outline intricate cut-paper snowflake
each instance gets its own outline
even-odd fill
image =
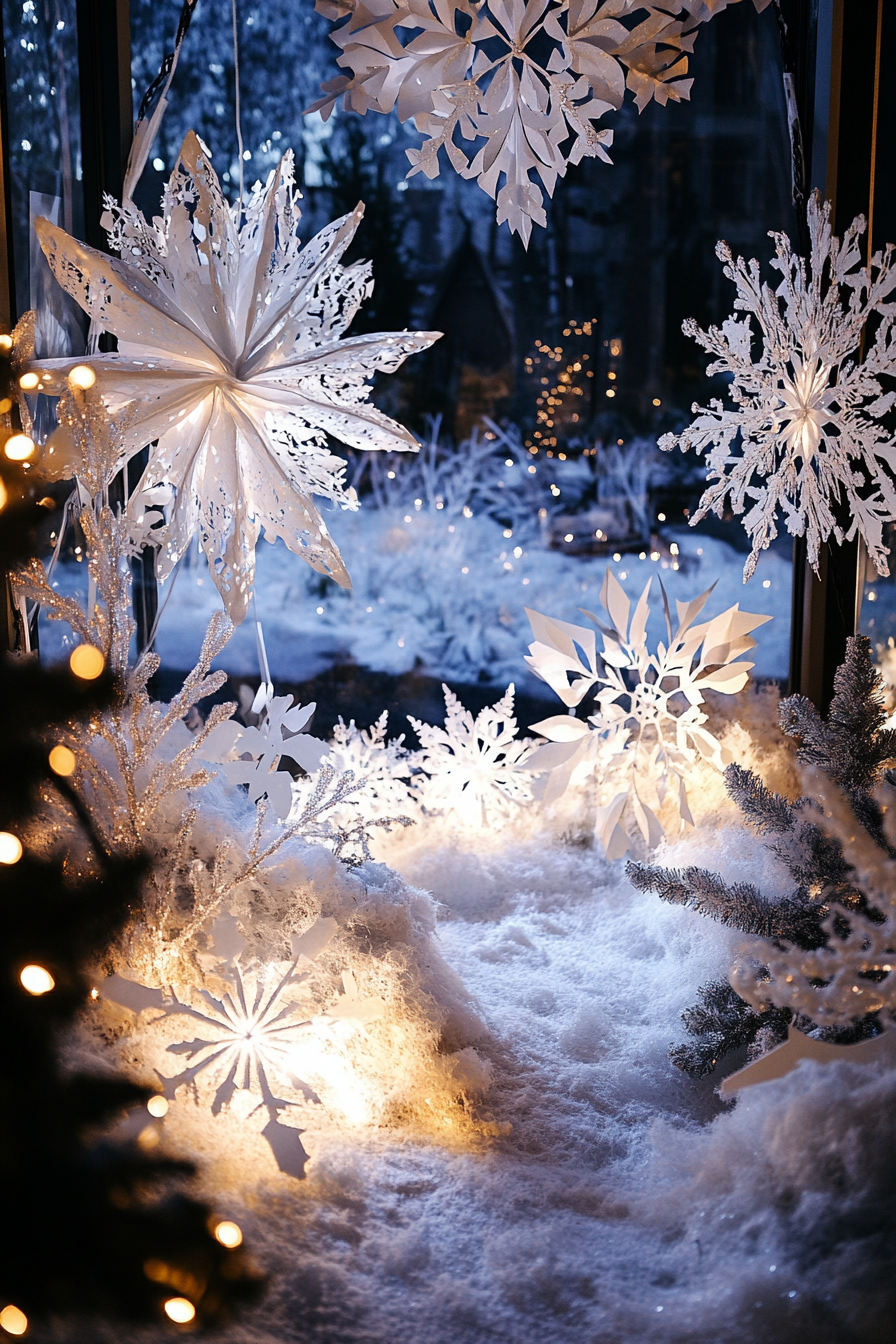
[[[395,739],[387,739],[388,711],[384,711],[369,729],[358,729],[352,719],[347,726],[341,719],[333,730],[333,740],[324,761],[339,772],[352,771],[355,777],[364,781],[353,799],[368,816],[375,817],[399,811],[411,802],[410,777],[415,758],[403,745],[403,735]]]
[[[336,931],[335,919],[319,919],[307,932],[292,939],[293,960],[287,965],[241,967],[239,960],[244,944],[233,917],[225,915],[214,922],[214,975],[229,986],[221,997],[200,985],[190,997],[204,1006],[182,1001],[175,992],[148,987],[115,974],[104,980],[100,996],[136,1012],[149,1008],[162,1010],[160,1021],[181,1015],[201,1024],[203,1036],[169,1045],[168,1051],[192,1061],[176,1076],[159,1075],[165,1096],[173,1100],[181,1086],[193,1086],[203,1074],[215,1086],[211,1109],[215,1116],[230,1105],[239,1091],[250,1097],[250,1114],[264,1107],[270,1119],[262,1132],[281,1170],[301,1179],[308,1156],[300,1140],[301,1130],[279,1123],[279,1113],[302,1102],[278,1097],[273,1090],[290,1090],[304,1101],[319,1102],[316,1093],[295,1073],[291,1058],[300,1039],[313,1027],[308,1003],[296,1002],[295,989],[309,977],[299,964],[312,960],[326,947]]]
[[[443,686],[447,711],[444,727],[428,725],[408,716],[423,747],[417,762],[427,778],[419,791],[424,807],[453,813],[466,824],[483,826],[494,820],[510,817],[519,805],[531,799],[531,774],[524,768],[533,745],[530,739],[517,739],[517,726],[513,711],[514,687],[512,683],[500,701],[483,709],[474,719],[447,686]]]
[[[197,531],[215,583],[234,622],[243,619],[253,581],[256,543],[262,529],[270,542],[278,537],[316,569],[348,587],[349,577],[313,501],[315,494],[354,508],[357,500],[343,488],[344,463],[325,448],[328,434],[358,449],[406,450],[418,447],[413,435],[368,403],[368,380],[375,371],[394,372],[409,354],[430,346],[437,333],[381,333],[342,338],[371,286],[369,264],[339,265],[363,215],[363,206],[331,224],[303,248],[297,233],[300,214],[290,152],[264,185],[256,187],[241,219],[238,206],[228,207],[206,151],[190,131],[165,191],[162,217],[149,224],[134,206],[109,203],[104,222],[121,260],[92,250],[43,219],[35,226],[55,278],[101,328],[118,337],[118,354],[40,362],[40,371],[59,374],[59,389],[74,363],[90,363],[110,416],[127,421],[119,440],[122,461],[151,443],[149,463],[130,507],[136,519],[145,511],[145,493],[165,483],[177,491],[169,522],[160,536],[159,578],[165,580]]]
[[[585,721],[571,714],[553,717],[530,726],[549,740],[531,756],[530,769],[551,772],[544,799],[551,802],[565,791],[577,766],[597,771],[602,791],[616,790],[613,797],[598,810],[597,831],[609,859],[621,857],[630,847],[628,828],[633,821],[648,847],[658,844],[665,831],[658,815],[669,795],[679,827],[693,823],[687,797],[687,779],[698,758],[720,767],[728,762],[718,739],[704,727],[708,718],[701,709],[706,689],[733,695],[745,687],[752,664],[739,659],[756,644],[749,633],[772,618],[739,611],[737,604],[704,624],[693,624],[710,597],[711,589],[688,603],[676,602],[678,621],[674,634],[664,592],[668,645],[659,642],[655,654],[647,649],[650,579],[630,617],[630,600],[609,570],[600,596],[610,622],[606,624],[584,611],[603,636],[603,648],[598,655],[595,630],[558,621],[527,609],[535,640],[526,661],[569,707],[577,706],[595,685],[597,710]]]
[[[308,998],[296,998],[296,989],[309,979],[308,964],[326,948],[338,928],[334,918],[319,918],[306,932],[292,937],[292,960],[286,963],[242,965],[245,944],[232,915],[221,916],[214,923],[212,956],[200,954],[199,961],[208,963],[215,980],[228,986],[223,995],[199,984],[179,998],[175,991],[151,988],[114,974],[103,982],[100,995],[133,1011],[161,1009],[160,1023],[178,1015],[199,1023],[202,1036],[169,1044],[167,1052],[187,1058],[187,1068],[174,1076],[158,1073],[165,1096],[173,1101],[181,1088],[197,1088],[197,1080],[204,1079],[213,1087],[211,1110],[214,1116],[231,1107],[239,1094],[246,1099],[238,1111],[246,1118],[264,1109],[269,1120],[262,1131],[282,1172],[301,1179],[308,1156],[300,1140],[301,1130],[281,1123],[279,1113],[307,1102],[320,1104],[318,1093],[296,1073],[304,1052],[312,1060],[321,1053],[321,1033],[338,1048],[339,1033],[355,1031],[382,1017],[386,1006],[380,998],[361,998],[351,971],[342,974],[343,991],[325,1013],[316,1012]],[[289,1099],[276,1094],[284,1091],[294,1094]]]
[[[599,117],[621,106],[627,86],[641,111],[653,98],[660,104],[689,98],[692,80],[685,77],[698,26],[736,0],[319,0],[317,11],[344,24],[331,34],[341,53],[336,62],[351,73],[323,85],[327,96],[312,107],[327,116],[339,97],[350,110],[388,112],[395,108],[401,121],[411,119],[427,138],[420,149],[407,150],[414,174],[422,171],[432,179],[440,173],[439,152],[443,147],[452,166],[465,178],[474,178],[497,202],[497,218],[528,242],[533,222],[546,225],[542,192],[529,174],[535,171],[550,196],[566,168],[586,157],[608,158],[614,132],[594,126]],[[771,0],[753,0],[760,12]],[[620,21],[635,18],[632,27]]]
[[[859,533],[879,573],[889,573],[882,526],[896,517],[896,494],[891,473],[896,469],[896,442],[880,420],[896,401],[896,393],[882,389],[880,377],[896,378],[896,310],[884,301],[896,284],[892,247],[873,255],[869,267],[862,267],[859,242],[866,223],[860,215],[846,231],[842,244],[831,234],[830,206],[814,194],[807,205],[811,250],[808,272],[804,259],[794,255],[787,235],[773,232],[777,255],[771,264],[783,277],[776,290],[761,281],[758,261],[735,260],[725,242],[716,248],[726,276],[738,287],[734,307],[748,315],[741,321],[733,317],[706,332],[690,319],[682,329],[716,357],[706,372],[730,375],[728,393],[736,408],[727,410],[719,399],[691,409],[700,414],[682,434],[662,436],[659,447],[707,452],[709,485],[690,521],[693,526],[712,511],[721,517],[728,506],[739,516],[754,501],[742,521],[753,546],[744,569],[745,582],[753,575],[760,553],[776,536],[779,509],[792,536],[806,536],[809,562],[818,573],[820,545],[832,535],[838,543]],[[762,354],[752,351],[754,315],[762,335]],[[862,344],[871,318],[879,322],[863,357]]]

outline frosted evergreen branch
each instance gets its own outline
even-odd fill
[[[750,883],[737,883],[730,886],[717,875],[692,865],[682,870],[648,866],[630,860],[626,866],[626,873],[633,886],[642,891],[653,891],[662,900],[687,907],[722,924],[759,937],[791,940],[810,949],[826,940],[820,928],[820,917],[827,914],[827,906],[790,897],[777,902],[769,901]]]

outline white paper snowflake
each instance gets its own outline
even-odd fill
[[[788,236],[772,232],[777,254],[771,265],[783,276],[776,290],[761,281],[758,261],[734,260],[726,243],[717,244],[725,275],[738,287],[734,307],[748,315],[740,321],[733,317],[706,332],[689,319],[682,329],[716,357],[706,372],[730,375],[728,393],[736,408],[727,410],[717,398],[704,408],[694,403],[695,421],[680,435],[667,434],[658,442],[662,449],[708,451],[707,476],[711,482],[690,522],[693,526],[712,511],[721,517],[728,506],[739,516],[753,502],[743,520],[753,547],[743,572],[745,581],[753,575],[760,553],[776,536],[779,509],[792,536],[806,536],[809,562],[818,573],[820,545],[832,535],[838,543],[860,534],[879,573],[889,573],[882,525],[896,518],[896,494],[890,472],[896,469],[896,442],[880,420],[896,401],[896,392],[883,390],[879,377],[896,377],[896,310],[884,301],[896,285],[891,247],[873,256],[869,267],[862,267],[859,241],[866,228],[861,215],[850,225],[841,245],[831,232],[830,209],[815,193],[807,204],[811,251],[809,265],[793,254]],[[762,336],[762,354],[752,350],[754,315]],[[863,356],[862,340],[871,342]]]
[[[385,1004],[378,998],[362,999],[350,970],[342,974],[343,991],[323,1014],[317,1011],[302,987],[309,978],[309,963],[325,949],[338,929],[335,918],[319,918],[309,929],[291,939],[292,960],[265,965],[252,961],[243,966],[245,942],[232,915],[226,914],[214,921],[212,954],[200,954],[197,960],[208,967],[209,983],[222,982],[228,987],[223,994],[202,984],[179,991],[152,988],[118,975],[109,976],[101,985],[100,996],[138,1013],[146,1009],[160,1009],[159,1024],[173,1017],[185,1017],[199,1023],[202,1036],[169,1044],[166,1051],[187,1058],[187,1066],[175,1076],[158,1073],[164,1095],[173,1101],[181,1089],[188,1088],[199,1098],[201,1083],[212,1086],[211,1111],[214,1116],[233,1106],[245,1119],[265,1109],[269,1118],[262,1132],[281,1170],[299,1179],[309,1158],[300,1139],[302,1130],[280,1123],[280,1113],[308,1102],[320,1104],[318,1092],[296,1072],[305,1059],[318,1060],[322,1046],[338,1057],[340,1032],[358,1029],[384,1016]]]
[[[613,796],[598,809],[597,830],[608,858],[619,858],[630,848],[629,828],[633,822],[648,847],[656,846],[665,831],[658,815],[669,796],[678,828],[694,823],[687,800],[687,778],[698,758],[721,768],[728,761],[719,741],[705,727],[707,716],[701,709],[706,689],[733,695],[744,687],[753,664],[738,660],[756,644],[749,633],[772,618],[739,611],[737,604],[704,624],[693,624],[710,597],[711,589],[688,603],[676,602],[678,625],[673,634],[669,610],[663,592],[668,641],[651,654],[646,641],[651,578],[630,617],[630,599],[608,569],[600,597],[610,621],[606,624],[585,611],[603,636],[603,649],[597,655],[595,630],[555,620],[527,610],[535,638],[526,661],[569,707],[578,705],[595,685],[597,710],[585,721],[571,714],[553,717],[530,726],[549,740],[531,756],[530,769],[551,772],[545,797],[547,802],[563,794],[578,766],[580,774],[596,770],[603,795],[613,790]]]
[[[465,178],[475,178],[497,203],[497,218],[528,242],[533,222],[546,225],[542,191],[529,174],[535,171],[550,196],[566,168],[586,157],[608,158],[614,132],[594,126],[599,117],[621,106],[628,87],[641,111],[654,98],[660,104],[689,98],[692,80],[685,77],[698,26],[737,0],[372,0],[317,0],[317,11],[344,24],[331,34],[341,53],[336,62],[351,73],[323,85],[327,96],[312,106],[326,117],[339,97],[355,113],[396,111],[401,122],[412,118],[426,138],[421,148],[408,150],[412,175],[423,172],[432,179],[440,172],[439,152],[443,147],[453,168]],[[758,11],[771,0],[753,0]]]
[[[384,711],[369,729],[358,729],[352,719],[347,726],[341,719],[333,730],[333,738],[323,762],[341,773],[349,771],[364,782],[352,799],[371,818],[404,811],[414,799],[410,787],[410,779],[415,757],[403,745],[403,735],[395,739],[387,739],[388,712]]]
[[[416,449],[414,436],[369,404],[367,379],[376,371],[394,372],[409,354],[428,347],[438,334],[405,332],[342,337],[371,287],[369,264],[339,265],[363,215],[363,206],[327,227],[303,248],[297,233],[300,216],[291,152],[248,200],[244,219],[225,200],[207,152],[192,132],[187,135],[164,195],[162,217],[149,224],[134,206],[109,203],[104,221],[120,260],[92,250],[45,220],[37,220],[36,231],[55,277],[97,325],[118,337],[118,354],[39,362],[42,373],[57,373],[60,388],[74,363],[90,363],[109,413],[117,419],[129,412],[120,443],[122,460],[151,443],[149,464],[130,506],[136,517],[145,511],[145,494],[164,484],[175,487],[176,500],[161,538],[158,577],[165,580],[197,531],[215,583],[234,622],[243,619],[253,580],[256,544],[262,528],[269,542],[278,538],[315,568],[349,587],[348,574],[311,497],[316,494],[352,508],[357,502],[344,489],[344,463],[325,448],[328,434],[358,449]]]
[[[265,795],[278,819],[285,821],[293,805],[293,778],[286,769],[281,769],[282,757],[287,756],[309,774],[318,770],[327,752],[327,744],[305,732],[315,711],[315,704],[293,706],[291,695],[270,699],[258,726],[247,727],[233,720],[217,725],[207,737],[201,753],[204,760],[218,765],[219,771],[231,784],[246,784],[251,802],[256,803]]]
[[[531,800],[531,774],[525,768],[533,744],[530,739],[517,739],[517,724],[513,712],[514,687],[512,683],[500,701],[483,709],[474,719],[447,686],[443,686],[447,711],[444,727],[428,725],[408,716],[423,746],[417,762],[427,779],[419,788],[421,800],[426,808],[453,813],[462,822],[475,826],[484,826],[496,820],[509,818],[519,805]]]

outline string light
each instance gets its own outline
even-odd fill
[[[25,434],[17,433],[9,438],[4,446],[4,452],[7,458],[12,461],[25,461],[34,454],[35,448],[33,440]]]
[[[233,1249],[241,1245],[243,1238],[242,1229],[233,1221],[223,1221],[214,1226],[214,1236],[219,1243],[229,1249]]]
[[[76,647],[70,656],[69,665],[72,672],[82,680],[93,680],[100,676],[105,666],[105,660],[103,654],[92,644],[83,644]]]
[[[53,990],[55,986],[54,977],[42,966],[35,964],[29,964],[24,967],[20,973],[19,979],[24,989],[29,993],[35,996],[40,996]]]
[[[169,1103],[166,1098],[160,1095],[157,1095],[150,1098],[145,1105],[150,1115],[157,1119],[164,1117],[167,1113],[169,1109]]]
[[[0,481],[0,512],[5,507],[8,501],[8,493],[1,479]]]
[[[62,777],[69,777],[74,773],[76,766],[76,759],[73,752],[67,747],[61,744],[56,744],[49,753],[49,764],[52,771]]]
[[[37,374],[33,372],[29,372],[22,375],[19,379],[19,386],[26,391],[30,391],[38,387],[39,382],[39,378]]]
[[[94,370],[88,365],[77,365],[72,369],[68,375],[68,381],[72,387],[82,390],[86,390],[92,387],[96,382],[96,375]]]
[[[9,334],[0,334],[0,354],[7,354],[11,351],[13,343],[12,338]]]
[[[8,1334],[14,1336],[21,1336],[25,1334],[28,1328],[28,1318],[19,1308],[12,1304],[8,1304],[0,1313],[0,1326]]]
[[[193,1321],[196,1315],[196,1308],[188,1299],[181,1297],[174,1297],[164,1302],[164,1312],[173,1323],[180,1324],[187,1324]]]
[[[0,864],[11,866],[18,862],[23,852],[23,847],[17,836],[8,832],[0,831]]]

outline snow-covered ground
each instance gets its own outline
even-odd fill
[[[382,1344],[796,1344],[886,1344],[896,1306],[892,1269],[896,1175],[890,1127],[896,1095],[896,1068],[805,1063],[790,1077],[745,1092],[732,1108],[712,1095],[718,1078],[694,1083],[673,1069],[665,1052],[683,1033],[677,1016],[702,981],[726,973],[735,937],[700,917],[631,890],[620,866],[557,836],[452,837],[448,830],[395,842],[390,860],[443,903],[436,946],[463,980],[481,1024],[474,1046],[493,1077],[478,1113],[486,1125],[421,1133],[411,1125],[334,1127],[319,1117],[302,1136],[311,1158],[304,1183],[278,1175],[270,1159],[240,1161],[234,1120],[197,1121],[188,1099],[174,1104],[165,1123],[174,1152],[192,1152],[204,1166],[203,1188],[223,1215],[237,1219],[272,1282],[262,1306],[220,1334],[221,1344]],[[673,855],[676,862],[703,862],[772,890],[780,880],[766,851],[720,816]],[[156,1344],[163,1334],[95,1328],[90,1344]],[[372,891],[383,880],[375,866],[359,874]]]
[[[581,606],[597,612],[604,574],[608,564],[633,598],[653,576],[653,613],[649,632],[653,641],[665,637],[658,581],[661,577],[670,600],[688,600],[715,583],[707,614],[714,614],[737,602],[745,609],[776,617],[759,631],[755,676],[785,678],[788,664],[791,566],[776,552],[765,553],[749,586],[742,583],[743,555],[722,541],[683,527],[664,534],[679,547],[678,572],[668,558],[652,560],[650,551],[613,557],[575,556],[547,548],[533,529],[528,536],[504,536],[505,528],[486,514],[446,518],[439,512],[398,505],[335,516],[330,524],[354,583],[348,592],[319,577],[281,544],[260,546],[258,554],[258,608],[273,679],[296,683],[317,675],[330,665],[350,660],[379,672],[402,673],[414,667],[456,682],[487,681],[502,688],[512,681],[531,693],[539,687],[522,660],[532,637],[523,607],[582,624]],[[220,602],[202,559],[194,554],[176,580],[160,621],[157,646],[165,667],[187,670],[195,661],[207,621]],[[250,620],[238,629],[218,662],[234,675],[259,675],[254,623]]]

